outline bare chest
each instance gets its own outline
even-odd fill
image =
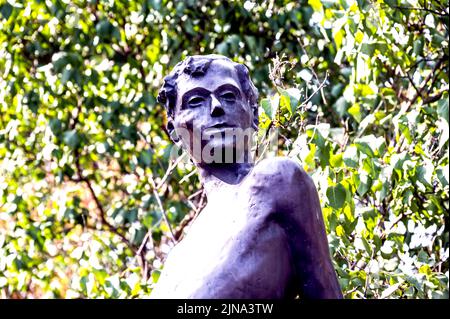
[[[283,230],[268,220],[271,208],[264,203],[263,194],[253,194],[242,186],[240,189],[229,188],[208,198],[208,204],[189,229],[185,238],[171,250],[165,265],[165,286],[181,298],[192,297],[239,297],[251,296],[258,297],[270,297],[282,295],[283,291],[278,291],[279,286],[274,287],[272,283],[283,286],[289,272],[290,262],[289,250]],[[271,295],[263,296],[258,295],[261,290]]]
[[[244,246],[243,239],[256,232],[258,227],[264,222],[252,211],[258,208],[249,204],[250,199],[245,192],[238,192],[234,189],[231,189],[215,194],[208,199],[208,204],[190,226],[185,237],[173,250],[173,254],[193,257],[193,264],[194,268],[198,268],[200,263],[203,266],[199,268],[211,267],[215,264],[228,257],[233,249],[240,243]]]

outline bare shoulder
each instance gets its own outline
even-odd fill
[[[302,199],[302,194],[309,193],[314,188],[314,184],[311,178],[301,167],[298,163],[291,159],[286,157],[278,157],[261,160],[253,169],[249,177],[250,188],[252,195],[264,195],[266,200],[272,201],[272,203],[282,204],[289,203],[293,204]]]
[[[275,157],[271,158],[265,159],[260,162],[253,168],[252,173],[253,177],[257,179],[262,179],[269,183],[270,186],[277,186],[277,184],[286,186],[292,184],[299,183],[305,178],[309,177],[304,171],[298,163],[291,159],[287,157]]]
[[[248,179],[249,193],[250,197],[255,198],[267,208],[265,212],[278,220],[288,218],[293,221],[299,221],[309,217],[304,214],[309,212],[315,214],[320,214],[320,204],[316,188],[312,179],[302,168],[299,164],[290,158],[282,157],[264,159],[254,167]]]

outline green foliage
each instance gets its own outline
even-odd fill
[[[154,99],[165,75],[185,55],[215,53],[224,54],[248,66],[261,95],[260,135],[276,130],[280,132],[278,155],[295,158],[313,178],[320,195],[334,263],[346,298],[448,298],[449,123],[448,118],[448,1],[349,1],[212,1],[28,1],[0,0],[0,296],[17,298],[34,297],[90,297],[123,298],[147,296],[158,278],[167,249],[172,245],[171,233],[203,203],[199,182],[192,165],[170,160],[171,143],[164,128],[164,110]]]

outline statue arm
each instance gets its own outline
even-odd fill
[[[273,163],[276,167],[272,171],[276,174],[274,181],[281,184],[276,187],[272,187],[272,193],[275,189],[274,212],[272,218],[285,230],[289,243],[295,271],[295,277],[301,298],[312,299],[339,299],[343,297],[331,259],[326,232],[317,191],[311,177],[295,162],[286,158],[282,158]]]

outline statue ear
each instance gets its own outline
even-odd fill
[[[170,117],[169,116],[168,121],[166,127],[167,130],[169,134],[172,141],[176,144],[180,141],[180,140],[177,134],[176,133],[173,119]]]
[[[259,121],[258,106],[254,107],[252,107],[253,111],[253,120],[252,125],[253,129],[258,130]]]

